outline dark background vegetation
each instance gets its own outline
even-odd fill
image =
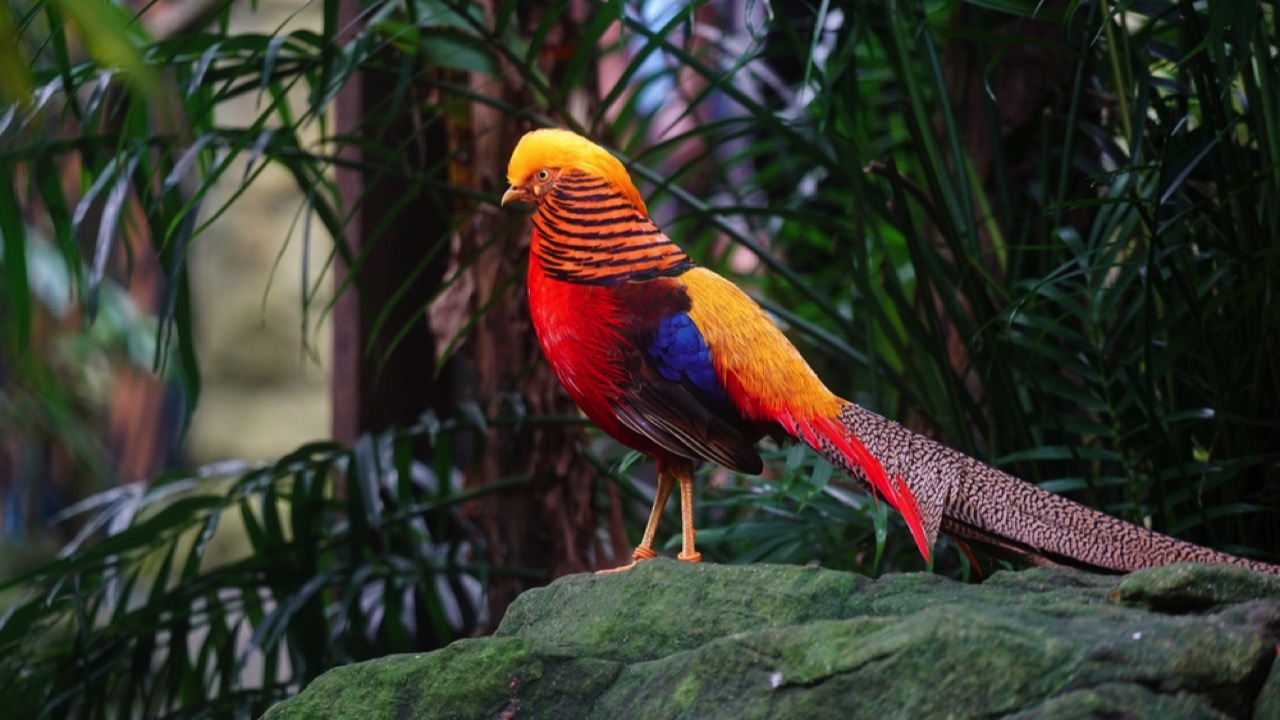
[[[536,352],[523,302],[525,219],[498,210],[509,150],[523,131],[549,123],[581,130],[624,156],[660,223],[701,262],[733,277],[767,305],[835,391],[1018,476],[1135,522],[1220,549],[1275,561],[1280,544],[1280,61],[1275,2],[707,2],[642,22],[629,3],[490,0],[322,0],[322,32],[230,33],[230,2],[100,2],[3,0],[0,24],[0,489],[9,578],[0,588],[0,683],[14,717],[252,717],[333,665],[439,645],[492,628],[515,594],[563,574],[616,565],[639,535],[652,470],[581,422]],[[205,201],[216,183],[249,189],[263,166],[283,167],[306,195],[309,212],[295,241],[326,260],[321,277],[276,278],[306,287],[300,317],[327,317],[333,328],[333,439],[280,450],[277,462],[185,467],[180,436],[201,395],[187,252],[226,207]],[[699,547],[711,562],[811,562],[868,573],[923,569],[900,525],[808,451],[772,447],[763,479],[703,469]],[[235,559],[206,557],[210,538],[233,523],[250,549]],[[252,123],[220,123],[214,111],[248,95],[257,103]],[[933,571],[971,578],[967,558],[944,543]]]

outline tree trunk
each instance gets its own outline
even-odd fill
[[[406,179],[436,171],[439,183],[476,190],[487,197],[483,202],[355,169],[338,172],[348,209],[364,198],[349,220],[347,240],[354,252],[370,254],[357,273],[362,298],[348,290],[335,307],[334,435],[349,443],[360,433],[415,421],[429,407],[442,417],[455,416],[463,406],[478,408],[489,422],[471,458],[455,443],[454,462],[463,468],[468,486],[479,487],[512,477],[525,478],[517,488],[484,496],[466,509],[491,571],[487,590],[488,624],[495,627],[511,601],[522,591],[562,575],[594,568],[597,555],[596,472],[579,457],[580,426],[517,421],[519,417],[573,416],[577,412],[544,362],[532,332],[523,283],[529,236],[528,227],[496,205],[504,189],[507,157],[527,125],[478,102],[424,119],[417,104],[406,101],[395,118],[372,118],[369,114],[392,93],[393,78],[364,76],[339,96],[337,134],[353,133],[372,143],[410,148]],[[402,297],[382,331],[388,339],[407,322],[416,326],[390,354],[364,352],[376,315],[406,282],[413,287],[411,298]],[[446,79],[492,97],[498,82],[492,77],[454,75]],[[518,107],[532,105],[525,88],[507,83],[500,99]],[[438,243],[445,244],[424,275],[413,277],[413,270]],[[519,9],[524,18],[544,9],[528,3]],[[406,192],[418,192],[422,198],[399,204]],[[492,23],[494,3],[486,0],[483,11]],[[352,19],[359,8],[354,0],[344,6]],[[346,155],[356,161],[361,151],[351,146]],[[378,226],[386,228],[380,238],[368,236]],[[430,304],[424,320],[414,314]],[[383,339],[374,338],[374,348],[385,347]],[[450,358],[439,356],[456,345]]]

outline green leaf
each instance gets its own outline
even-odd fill
[[[22,216],[13,187],[6,183],[5,187],[0,188],[0,243],[3,247],[4,273],[4,288],[12,317],[6,324],[12,323],[12,347],[25,348],[30,339],[32,313],[26,249],[28,240],[22,220]],[[7,164],[0,164],[0,175],[13,178],[13,167]]]

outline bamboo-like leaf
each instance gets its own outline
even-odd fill
[[[26,248],[28,240],[17,199],[11,187],[0,188],[0,241],[3,245],[4,277],[7,300],[13,319],[13,347],[24,348],[28,345],[31,329],[32,312]],[[13,177],[13,168],[6,164],[0,164],[0,176]]]

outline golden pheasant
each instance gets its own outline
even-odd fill
[[[693,463],[704,459],[743,473],[758,474],[764,466],[754,446],[766,433],[801,440],[884,499],[901,514],[926,561],[939,530],[1033,562],[1063,562],[1119,572],[1181,560],[1240,564],[1280,574],[1280,568],[1220,553],[1140,528],[1048,493],[910,431],[831,393],[759,305],[729,281],[700,266],[657,228],[623,165],[603,148],[570,131],[543,128],[524,135],[511,155],[503,204],[518,203],[534,207],[528,282],[530,312],[541,348],[568,393],[589,418],[621,443],[654,457],[659,472],[656,498],[634,561],[655,557],[653,543],[663,508],[674,486],[680,486],[683,542],[680,560],[698,561],[692,511]]]

